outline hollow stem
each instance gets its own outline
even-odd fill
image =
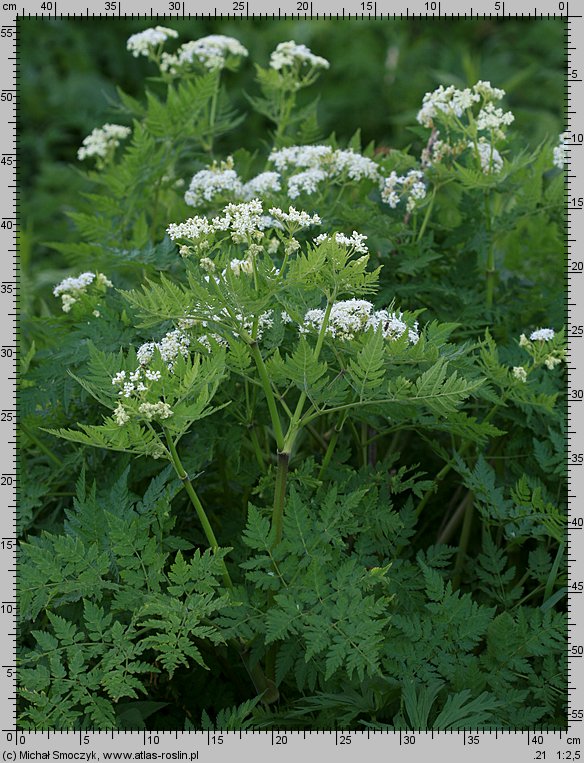
[[[283,533],[283,522],[289,459],[289,454],[281,452],[278,455],[278,464],[272,516],[272,526],[274,530],[273,548],[281,542]]]
[[[250,345],[267,403],[273,428],[277,446],[279,452],[284,450],[284,436],[275,398],[272,389],[270,380],[257,341],[253,341]]]
[[[319,472],[318,476],[318,480],[322,480],[323,477],[329,465],[337,443],[339,437],[340,431],[336,427],[329,441]]]
[[[164,434],[174,468],[185,489],[194,507],[210,547],[215,554],[218,551],[219,545],[213,530],[203,506],[195,491],[187,472],[181,462],[173,439],[166,427],[163,427]],[[223,581],[227,588],[233,590],[234,586],[224,561],[221,562]]]

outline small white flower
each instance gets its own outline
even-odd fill
[[[129,415],[120,401],[113,413],[113,417],[116,422],[118,426],[122,426],[126,424],[130,419]]]
[[[288,324],[292,323],[292,319],[289,314],[285,311],[282,311],[281,315],[281,319],[282,323],[287,324]]]
[[[510,112],[504,112],[500,107],[495,107],[493,103],[487,103],[480,111],[477,117],[476,123],[478,131],[494,131],[496,135],[500,136],[503,132],[502,127],[510,125],[514,120],[514,115]]]
[[[270,59],[270,68],[280,71],[287,67],[300,66],[307,66],[316,69],[322,68],[327,70],[330,65],[328,61],[320,56],[314,55],[306,45],[301,44],[297,44],[293,41],[286,41],[278,44],[276,48],[272,53]]]
[[[281,186],[280,177],[279,172],[267,171],[261,173],[244,184],[242,193],[245,199],[251,199],[255,197],[268,195],[273,193],[277,193],[281,191]]]
[[[249,258],[245,260],[237,259],[232,259],[229,266],[234,275],[238,276],[242,273],[249,275],[253,274],[253,261]]]
[[[410,170],[406,175],[400,176],[393,170],[389,176],[381,181],[381,197],[383,202],[388,204],[392,209],[396,208],[401,199],[406,199],[406,208],[408,212],[412,212],[416,207],[420,201],[426,197],[427,191],[426,185],[423,181],[424,177],[423,173],[419,170]]]
[[[196,173],[191,180],[190,185],[184,196],[185,202],[189,205],[195,207],[212,200],[217,194],[231,194],[236,197],[242,196],[244,186],[233,167],[233,160],[231,156],[224,162],[216,163]]]
[[[381,330],[383,337],[390,340],[395,340],[407,332],[409,341],[414,345],[419,339],[417,321],[411,328],[402,320],[402,313],[397,314],[384,310],[375,311],[373,304],[365,300],[352,299],[335,303],[330,312],[329,320],[325,333],[344,341],[352,340],[358,334],[370,329]],[[300,334],[305,334],[312,330],[317,332],[321,330],[325,314],[324,310],[318,308],[310,310],[305,314],[303,323],[299,328]]]
[[[423,99],[422,107],[417,116],[417,121],[425,127],[433,127],[435,119],[441,115],[461,117],[465,111],[481,100],[481,96],[478,92],[474,92],[470,89],[458,90],[453,86],[445,87],[441,85],[434,91],[430,93],[426,93]]]
[[[562,363],[562,359],[552,355],[546,357],[544,362],[546,367],[550,370],[552,370],[558,365]]]
[[[517,367],[513,367],[512,372],[514,378],[524,383],[526,382],[527,378],[527,374],[525,369],[522,365]]]
[[[169,418],[174,414],[171,408],[166,402],[160,401],[154,404],[146,402],[139,406],[138,410],[146,419],[150,421],[154,419],[165,419]]]
[[[570,134],[569,132],[564,132],[559,135],[559,145],[553,149],[553,163],[558,169],[563,170],[566,162],[566,144],[569,138]]]
[[[79,160],[83,160],[87,158],[94,157],[98,159],[105,160],[111,156],[122,140],[126,138],[132,131],[129,127],[109,123],[100,128],[96,128],[83,140],[82,145],[79,149],[77,155]]]
[[[54,287],[53,292],[54,296],[58,296],[64,293],[83,293],[90,284],[92,284],[95,279],[95,273],[90,272],[86,272],[76,277],[70,277],[66,278]]]
[[[530,341],[550,341],[554,339],[555,333],[553,329],[549,328],[542,328],[532,332],[530,336]]]
[[[519,345],[521,347],[526,347],[530,345],[529,341],[524,333],[520,334]]]
[[[178,32],[172,29],[160,26],[157,26],[132,35],[128,38],[126,48],[134,57],[143,56],[149,56],[159,47],[165,43],[167,39],[174,39],[178,37]]]
[[[309,195],[317,192],[319,186],[327,177],[327,173],[321,169],[311,168],[292,175],[288,179],[288,195],[290,199],[296,199],[302,193]]]
[[[293,227],[296,229],[309,227],[313,225],[321,225],[321,219],[317,214],[311,215],[304,211],[297,211],[294,207],[290,206],[287,213],[276,207],[270,209],[269,212],[277,221],[288,224],[288,227]]]
[[[199,264],[202,269],[207,272],[211,273],[215,271],[215,264],[209,257],[204,257],[199,260]]]
[[[476,146],[478,153],[482,171],[485,175],[499,173],[503,168],[503,161],[501,156],[495,147],[482,138],[481,138]],[[468,147],[474,149],[476,145],[472,142],[468,142]]]
[[[248,56],[248,50],[235,38],[222,35],[210,35],[194,41],[187,42],[178,49],[176,57],[167,60],[166,66],[173,67],[191,64],[197,61],[208,70],[220,70],[225,67],[229,59],[235,59]]]

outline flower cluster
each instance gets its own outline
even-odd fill
[[[325,333],[344,342],[354,339],[356,335],[365,332],[370,329],[381,330],[383,337],[390,340],[397,339],[407,332],[409,341],[414,345],[419,340],[418,325],[416,321],[411,328],[404,322],[402,313],[397,314],[386,310],[375,311],[373,304],[365,300],[352,299],[333,303]],[[325,310],[319,308],[310,310],[305,314],[303,322],[299,328],[301,335],[312,331],[320,332],[325,318]]]
[[[312,69],[329,69],[329,62],[325,59],[312,53],[310,49],[304,44],[297,44],[293,41],[286,41],[278,44],[276,48],[272,53],[270,59],[270,67],[277,71],[281,71],[286,68],[298,67],[299,68],[306,66]]]
[[[334,241],[338,244],[345,246],[357,253],[366,254],[369,252],[364,242],[368,237],[353,230],[352,236],[348,236],[342,232],[338,232],[332,235],[324,233],[318,236],[313,240],[317,245],[326,241]]]
[[[322,221],[320,217],[316,214],[312,215],[304,211],[300,211],[291,206],[286,213],[279,208],[275,207],[269,209],[269,213],[276,221],[280,223],[290,232],[292,232],[315,225],[320,225]]]
[[[77,155],[79,160],[83,160],[87,158],[96,158],[99,164],[103,165],[112,157],[115,150],[119,145],[121,140],[125,139],[132,131],[129,127],[109,123],[104,125],[100,128],[96,128],[83,140],[82,145],[79,149]]]
[[[127,49],[135,57],[144,56],[149,57],[169,39],[176,39],[179,33],[172,29],[160,26],[156,26],[130,36],[127,41]]]
[[[503,139],[505,134],[503,128],[510,125],[514,120],[514,115],[510,112],[505,112],[500,108],[495,106],[492,102],[488,102],[483,106],[478,115],[476,121],[476,126],[479,131],[489,131],[495,139]]]
[[[157,349],[162,360],[167,364],[168,368],[172,371],[174,362],[179,355],[185,357],[189,354],[190,341],[188,336],[180,328],[169,332],[158,342],[148,342],[141,345],[137,351],[137,357],[142,367],[148,365],[152,360]]]
[[[243,185],[233,167],[233,157],[228,157],[225,161],[213,164],[209,167],[196,173],[191,180],[189,188],[185,194],[185,202],[189,205],[195,207],[205,202],[209,202],[217,195],[227,193],[238,197],[243,194]]]
[[[552,370],[563,362],[565,355],[565,349],[558,340],[561,338],[556,336],[555,330],[549,328],[541,328],[533,331],[528,338],[525,334],[521,334],[519,341],[519,346],[525,349],[532,357],[536,365],[542,362],[548,370]],[[515,372],[513,368],[514,377],[518,378]],[[549,343],[551,343],[550,347],[545,346]]]
[[[550,328],[543,328],[533,331],[530,335],[530,340],[533,341],[545,341],[545,342],[553,340],[555,336],[554,330]]]
[[[102,291],[109,287],[113,286],[112,282],[102,273],[85,272],[76,277],[70,277],[66,278],[54,287],[53,292],[54,296],[61,297],[63,312],[69,313],[71,308],[83,295],[87,294],[88,287],[94,284]],[[94,315],[99,318],[99,312],[95,309]]]
[[[566,162],[566,144],[569,138],[570,132],[564,132],[559,135],[559,142],[558,146],[554,147],[553,152],[553,163],[558,169],[563,170]]]
[[[175,74],[182,68],[197,63],[210,71],[220,71],[228,66],[232,66],[239,62],[240,58],[248,56],[248,50],[235,38],[222,35],[210,35],[194,41],[190,41],[182,45],[174,55],[164,53],[161,60],[161,71]]]
[[[410,170],[406,175],[400,176],[394,171],[382,182],[381,189],[381,195],[382,201],[386,203],[394,210],[402,199],[407,199],[406,204],[406,208],[408,212],[412,212],[416,207],[420,201],[426,197],[427,190],[423,180],[424,176],[422,172],[418,170]]]
[[[323,145],[315,146],[292,146],[272,151],[269,159],[281,173],[294,169],[298,169],[302,171],[290,174],[287,179],[287,194],[292,199],[297,198],[301,193],[312,194],[318,191],[324,182],[352,180],[358,182],[364,179],[368,179],[378,182],[380,177],[379,168],[374,161],[350,149],[342,150]]]
[[[156,382],[160,381],[161,375],[159,371],[151,371],[140,366],[132,372],[120,371],[112,378],[112,385],[120,387],[118,395],[128,399],[129,398],[139,396],[149,390],[152,382]]]
[[[480,138],[476,145],[476,149],[478,152],[478,156],[483,173],[487,175],[499,173],[503,167],[503,161],[501,155],[494,146],[483,138]],[[474,149],[475,145],[472,141],[468,143],[468,147]]]
[[[499,128],[501,124],[509,124],[513,119],[513,115],[509,111],[505,114],[499,109],[493,110],[492,102],[501,100],[505,96],[505,91],[491,86],[490,82],[479,81],[473,87],[460,90],[452,86],[445,87],[441,85],[435,91],[425,94],[420,111],[417,116],[417,121],[424,126],[430,128],[434,127],[434,122],[441,117],[453,117],[460,118],[464,113],[482,100],[485,104],[479,116],[485,125],[477,129],[494,129]]]

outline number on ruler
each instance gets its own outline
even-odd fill
[[[54,8],[54,4],[53,0],[44,0],[41,4],[41,10],[46,11],[52,11]]]
[[[178,0],[171,0],[169,3],[169,11],[174,12],[172,11],[177,12],[181,10],[181,2]]]

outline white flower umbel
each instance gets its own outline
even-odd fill
[[[460,90],[452,86],[445,87],[441,85],[436,90],[425,94],[421,108],[417,116],[417,121],[424,126],[432,128],[436,119],[442,117],[446,118],[451,117],[460,118],[466,110],[473,108],[474,104],[483,102],[483,121],[486,126],[477,129],[493,129],[492,125],[499,129],[501,125],[510,124],[513,120],[513,116],[510,112],[504,113],[499,109],[492,108],[492,102],[501,100],[505,95],[505,90],[493,87],[489,81],[478,81],[473,87]]]
[[[530,338],[531,341],[550,341],[554,339],[555,333],[553,329],[549,328],[542,328],[536,330],[531,333]]]
[[[515,118],[511,111],[505,112],[500,108],[491,103],[487,103],[480,111],[476,120],[477,129],[480,131],[487,130],[498,130],[502,127],[510,125]]]
[[[346,150],[337,150],[333,153],[332,160],[332,167],[334,174],[345,175],[352,180],[357,181],[364,179],[368,179],[378,181],[380,176],[378,165],[372,160],[350,149]]]
[[[290,199],[296,199],[302,193],[310,195],[318,191],[321,183],[327,179],[327,173],[321,169],[311,168],[290,176],[288,179],[288,195]]]
[[[322,221],[320,217],[316,214],[312,215],[304,211],[300,211],[290,206],[287,213],[279,208],[275,207],[269,209],[269,212],[275,220],[283,224],[290,232],[295,231],[315,225],[320,225]]]
[[[288,178],[288,194],[291,199],[297,198],[301,193],[311,194],[316,192],[326,180],[339,182],[348,181],[358,182],[365,179],[379,181],[380,175],[378,165],[372,160],[350,149],[345,150],[333,149],[329,146],[320,145],[316,146],[292,146],[272,151],[269,158],[280,172],[296,169],[303,170],[292,174]]]
[[[433,127],[435,118],[440,115],[447,116],[455,116],[460,118],[465,111],[481,100],[481,94],[468,88],[463,90],[459,90],[453,86],[445,87],[441,85],[435,91],[426,93],[423,99],[422,106],[417,116],[417,121],[425,127]]]
[[[418,170],[410,170],[406,175],[400,176],[393,170],[387,178],[381,181],[381,197],[383,202],[389,205],[392,209],[396,208],[402,199],[406,199],[406,208],[408,212],[412,212],[416,207],[420,201],[426,197],[427,191],[426,186],[423,181],[424,177],[423,173]]]
[[[562,358],[552,355],[550,355],[545,358],[544,363],[548,370],[552,370],[558,365],[562,364]]]
[[[159,401],[155,403],[143,402],[138,409],[139,413],[149,421],[155,419],[159,419],[163,420],[171,417],[173,413],[170,405],[162,401]]]
[[[367,247],[364,243],[367,238],[366,235],[353,231],[350,237],[339,231],[332,236],[328,234],[321,234],[314,239],[315,243],[319,244],[325,241],[329,241],[333,240],[337,243],[343,245],[357,253],[365,254],[369,253]]]
[[[167,233],[172,240],[185,239],[193,241],[197,241],[201,238],[210,234],[214,231],[213,225],[206,217],[196,216],[185,221],[185,222],[177,224],[173,223],[168,226]]]
[[[100,128],[96,128],[83,140],[82,145],[79,149],[77,155],[79,160],[83,160],[87,158],[94,158],[104,161],[110,159],[121,140],[125,139],[131,132],[131,128],[119,125],[107,123]]]
[[[288,68],[305,66],[314,69],[328,69],[330,65],[328,61],[322,57],[315,55],[305,44],[298,44],[293,41],[286,41],[278,44],[276,48],[272,53],[270,59],[270,67],[278,71]]]
[[[229,266],[230,270],[234,273],[234,275],[239,277],[243,273],[249,275],[253,275],[253,260],[250,258],[244,260],[240,259],[231,259]]]
[[[484,81],[480,80],[473,87],[473,91],[481,96],[486,101],[497,101],[502,99],[505,95],[505,91],[502,89],[493,87],[489,81]]]
[[[103,273],[85,272],[76,277],[70,277],[66,278],[54,287],[53,292],[54,296],[61,297],[62,305],[62,310],[67,313],[70,312],[72,305],[76,303],[80,297],[86,294],[89,287],[93,284],[104,288],[113,287],[112,283]]]
[[[113,417],[118,426],[122,426],[126,424],[130,420],[130,416],[123,406],[120,401],[113,413]]]
[[[553,148],[553,163],[558,169],[563,170],[565,166],[566,160],[566,144],[569,138],[570,132],[564,132],[559,135],[559,145]]]
[[[527,372],[523,366],[519,366],[517,367],[513,367],[512,372],[514,378],[524,383],[527,381]]]
[[[174,362],[179,355],[185,357],[189,354],[190,338],[183,332],[179,328],[167,333],[159,342],[148,342],[141,345],[137,350],[137,358],[141,366],[147,366],[152,360],[157,349],[162,359],[167,365],[170,371],[172,371]]]
[[[499,173],[503,168],[503,161],[501,156],[495,147],[484,139],[482,137],[476,145],[476,150],[478,150],[478,157],[480,161],[482,171],[486,175]],[[474,149],[475,145],[472,141],[468,143],[468,147]]]
[[[281,182],[279,173],[271,171],[266,171],[253,178],[243,186],[243,197],[249,200],[255,197],[267,195],[281,191]]]
[[[235,61],[240,58],[248,56],[248,50],[235,38],[222,35],[212,35],[188,42],[180,47],[172,64],[180,66],[192,64],[198,62],[205,68],[209,70],[220,70],[226,67],[230,60]]]
[[[184,197],[186,203],[191,206],[196,207],[213,200],[215,196],[222,194],[231,194],[236,197],[240,197],[243,192],[243,185],[237,173],[234,169],[232,156],[228,158],[225,162],[215,163],[209,167],[198,172],[194,175]]]
[[[373,304],[365,300],[351,299],[333,304],[325,333],[335,338],[345,341],[353,340],[357,334],[364,332],[371,328],[381,331],[384,337],[389,340],[395,340],[407,332],[409,341],[414,345],[419,339],[417,322],[410,328],[402,319],[402,313],[391,313],[386,310],[375,311]],[[320,332],[325,315],[325,310],[319,308],[310,310],[305,314],[303,322],[299,328],[300,334],[305,334],[311,331]]]
[[[169,39],[176,39],[178,36],[178,32],[172,29],[160,26],[156,26],[130,36],[127,41],[127,49],[134,57],[145,56],[149,57],[153,54]]]
[[[281,172],[293,167],[298,168],[319,168],[325,159],[332,157],[333,150],[330,146],[320,145],[313,146],[308,145],[306,146],[291,146],[272,151],[269,157],[269,161],[273,162],[277,169]]]

